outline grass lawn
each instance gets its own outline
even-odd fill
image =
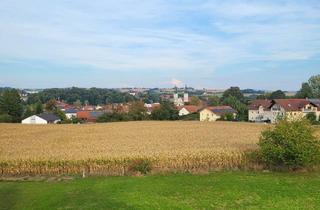
[[[237,172],[217,172],[207,175],[193,175],[187,174],[147,176],[143,177],[96,177],[83,179],[79,178],[68,181],[56,182],[42,181],[6,182],[4,181],[0,182],[0,209],[84,209],[88,210],[99,209],[167,209],[320,209],[320,175],[315,173],[309,174],[271,173]]]

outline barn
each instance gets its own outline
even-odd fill
[[[20,123],[25,124],[56,124],[60,122],[61,121],[60,118],[55,115],[51,113],[41,113],[43,114],[33,115],[21,121],[23,122]]]

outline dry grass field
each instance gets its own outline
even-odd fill
[[[47,174],[80,174],[84,172],[88,174],[113,175],[124,175],[129,173],[130,167],[133,163],[140,164],[141,160],[146,160],[152,163],[152,172],[171,171],[204,171],[231,168],[237,169],[247,165],[244,151],[255,149],[261,132],[267,125],[243,123],[217,122],[213,123],[197,122],[149,122],[129,122],[102,124],[70,125],[36,125],[0,124],[0,166],[2,175]]]

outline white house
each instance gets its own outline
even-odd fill
[[[21,121],[23,122],[20,123],[25,124],[56,124],[61,121],[57,116],[51,113],[44,113],[37,115],[33,115]]]
[[[189,105],[187,106],[180,107],[179,112],[179,116],[190,115],[188,114],[196,113],[199,109],[197,106]]]
[[[68,109],[64,111],[65,115],[66,115],[67,119],[76,118],[77,116],[77,111],[79,110],[73,109]]]
[[[248,120],[251,122],[271,122],[273,118],[273,114],[271,110],[272,100],[266,100],[262,99],[264,100],[255,100],[251,102],[248,108]]]
[[[216,106],[214,107],[207,107],[200,111],[200,121],[216,121],[222,117],[229,114],[233,115],[234,120],[237,114],[236,110],[229,106]]]

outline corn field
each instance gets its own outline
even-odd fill
[[[235,169],[250,167],[259,167],[251,165],[245,155],[246,151],[256,149],[261,130],[266,129],[266,125],[243,123],[217,122],[213,123],[205,122],[129,122],[98,124],[72,125],[36,125],[0,124],[0,176],[49,175],[77,174],[82,175],[129,175],[135,172],[131,169],[133,164],[139,164],[139,160],[146,160],[151,166],[151,173],[174,172],[191,172],[198,173],[226,169]]]

